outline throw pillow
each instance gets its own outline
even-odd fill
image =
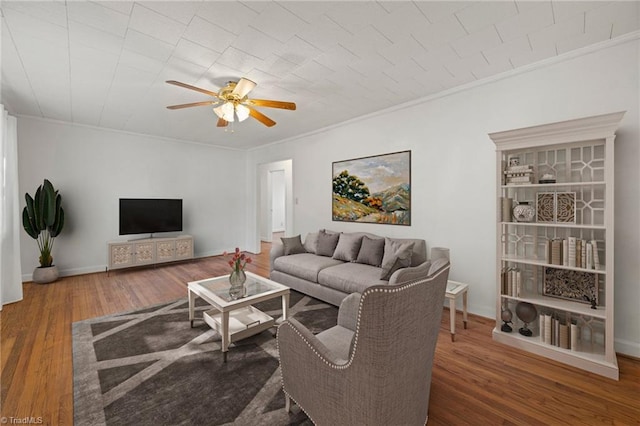
[[[383,253],[384,255],[385,240],[381,238],[371,238],[367,236],[363,236],[362,243],[356,261],[358,263],[371,265],[376,267],[380,267],[382,263]]]
[[[306,251],[301,241],[301,236],[297,234],[297,236],[285,238],[286,237],[281,237],[281,240],[284,246],[284,256],[301,253],[305,253]]]
[[[321,230],[318,235],[318,242],[316,254],[318,255],[332,257],[338,242],[340,234],[327,233],[325,230]]]
[[[401,268],[407,267],[411,265],[411,258],[413,251],[413,242],[400,243],[389,239],[390,238],[385,238],[385,245],[384,254],[382,262],[382,270],[380,278],[382,280],[388,280],[395,271]]]
[[[337,260],[341,260],[349,262],[354,262],[358,255],[362,241],[363,236],[361,235],[347,234],[343,233],[339,235],[339,240],[332,257]]]
[[[316,254],[317,250],[318,238],[318,232],[308,233],[303,244],[304,247],[307,252],[310,253]]]

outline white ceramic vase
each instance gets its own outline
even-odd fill
[[[513,207],[513,216],[515,221],[520,222],[532,222],[535,218],[535,208],[527,202],[522,202],[517,205]]]

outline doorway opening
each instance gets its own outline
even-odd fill
[[[258,237],[261,242],[270,242],[286,235],[292,235],[293,229],[293,206],[292,159],[258,165],[258,189],[259,193],[258,200]]]

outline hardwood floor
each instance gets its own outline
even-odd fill
[[[493,342],[491,338],[492,320],[470,315],[468,330],[458,327],[456,342],[451,343],[449,333],[449,314],[442,315],[441,330],[436,351],[431,392],[429,425],[495,425],[534,424],[640,425],[640,360],[619,356],[620,382],[604,378]],[[28,416],[42,419],[44,425],[73,425],[73,410],[71,324],[76,321],[141,307],[186,297],[186,282],[227,273],[228,266],[222,257],[211,257],[182,263],[145,268],[67,277],[48,285],[24,284],[24,301],[5,306],[0,314],[1,332],[1,374],[0,415],[8,418],[8,423]],[[268,277],[268,245],[264,244],[263,251],[247,269]]]

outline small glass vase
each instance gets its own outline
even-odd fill
[[[232,300],[236,300],[241,298],[245,296],[245,287],[246,275],[244,270],[240,269],[236,270],[234,269],[229,276],[230,287],[229,291],[229,295]]]

